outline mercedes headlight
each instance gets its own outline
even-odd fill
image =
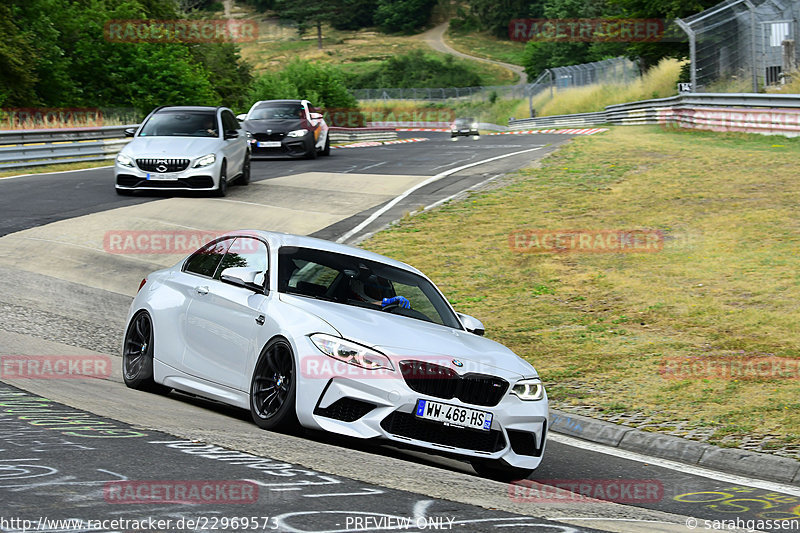
[[[511,392],[523,400],[530,401],[541,400],[544,396],[544,387],[540,379],[536,378],[531,379],[526,379],[518,381],[511,390]]]
[[[193,166],[195,168],[199,167],[203,167],[211,165],[216,162],[216,157],[214,153],[212,153],[198,158]]]
[[[303,129],[297,129],[299,130],[294,130],[287,133],[287,137],[301,137],[307,134],[309,130]]]
[[[121,165],[121,166],[130,167],[134,167],[134,162],[132,158],[126,155],[122,154],[118,154],[116,158],[117,163]]]
[[[471,125],[471,129],[476,130],[478,129],[479,125],[477,122]]]
[[[335,359],[363,368],[371,370],[384,369],[394,370],[392,363],[388,357],[374,350],[348,340],[325,334],[318,333],[310,336],[310,338],[320,351],[326,355]]]

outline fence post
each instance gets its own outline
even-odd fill
[[[690,53],[691,82],[692,92],[697,92],[697,80],[696,57],[696,35],[689,25],[679,18],[675,19],[675,20],[678,25],[687,35],[689,39]]]
[[[758,77],[757,54],[756,50],[757,38],[755,11],[755,7],[750,0],[745,0],[745,4],[748,8],[750,17],[751,35],[752,59],[751,57],[752,65],[752,85],[754,94],[758,92]]]

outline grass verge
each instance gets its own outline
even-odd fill
[[[524,66],[524,55],[525,43],[501,39],[486,32],[464,32],[453,30],[451,27],[445,35],[445,39],[451,47],[463,53],[516,65]]]
[[[88,161],[84,163],[79,163],[57,164],[17,169],[12,170],[0,171],[0,179],[15,176],[31,174],[40,174],[54,172],[62,172],[102,167],[113,166],[114,162],[112,158],[106,161]]]
[[[652,417],[653,424],[682,422],[711,434],[710,442],[725,445],[738,438],[768,435],[772,446],[800,445],[800,380],[781,378],[736,379],[700,374],[683,379],[666,379],[659,370],[673,358],[772,354],[797,361],[800,355],[800,228],[796,215],[796,162],[800,152],[800,140],[749,135],[665,130],[655,127],[620,127],[602,135],[577,138],[534,168],[521,170],[502,188],[474,194],[469,198],[402,221],[365,242],[363,247],[415,265],[432,277],[457,309],[483,319],[489,335],[534,364],[546,382],[550,396],[559,407],[590,406],[609,412],[638,412]],[[522,229],[660,229],[665,235],[664,249],[657,253],[587,253],[525,254],[510,250],[509,233]]]

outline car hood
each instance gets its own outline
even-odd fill
[[[265,133],[269,130],[278,133],[283,133],[299,129],[308,129],[308,122],[301,119],[265,119],[263,120],[246,120],[243,124],[244,129],[252,133]]]
[[[321,300],[317,300],[281,293],[280,300],[312,314],[331,325],[343,337],[379,350],[397,360],[414,358],[445,366],[451,366],[454,358],[464,365],[458,372],[495,373],[493,369],[500,369],[520,377],[531,377],[537,374],[532,366],[504,346],[496,342],[470,333],[411,318]]]
[[[191,159],[203,156],[218,151],[220,144],[220,139],[211,137],[137,137],[123,149],[123,154],[136,158],[187,158]]]

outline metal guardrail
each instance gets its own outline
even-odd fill
[[[658,124],[716,131],[732,131],[793,136],[800,135],[800,96],[785,94],[714,93],[694,93],[608,106],[601,112],[552,116],[510,121],[509,126],[511,130],[559,127],[571,127],[594,126],[605,124],[630,125]]]
[[[87,162],[113,159],[121,149],[129,140],[124,137],[124,130],[137,125],[123,125],[94,128],[86,128],[55,130],[18,130],[0,131],[0,169],[13,169],[55,164]]]
[[[57,164],[88,162],[110,160],[131,140],[124,137],[124,129],[139,127],[135,124],[93,128],[32,130],[14,130],[0,131],[0,170],[7,170]],[[391,140],[398,138],[395,129],[383,128],[343,128],[331,127],[331,140],[335,142],[350,141]]]

